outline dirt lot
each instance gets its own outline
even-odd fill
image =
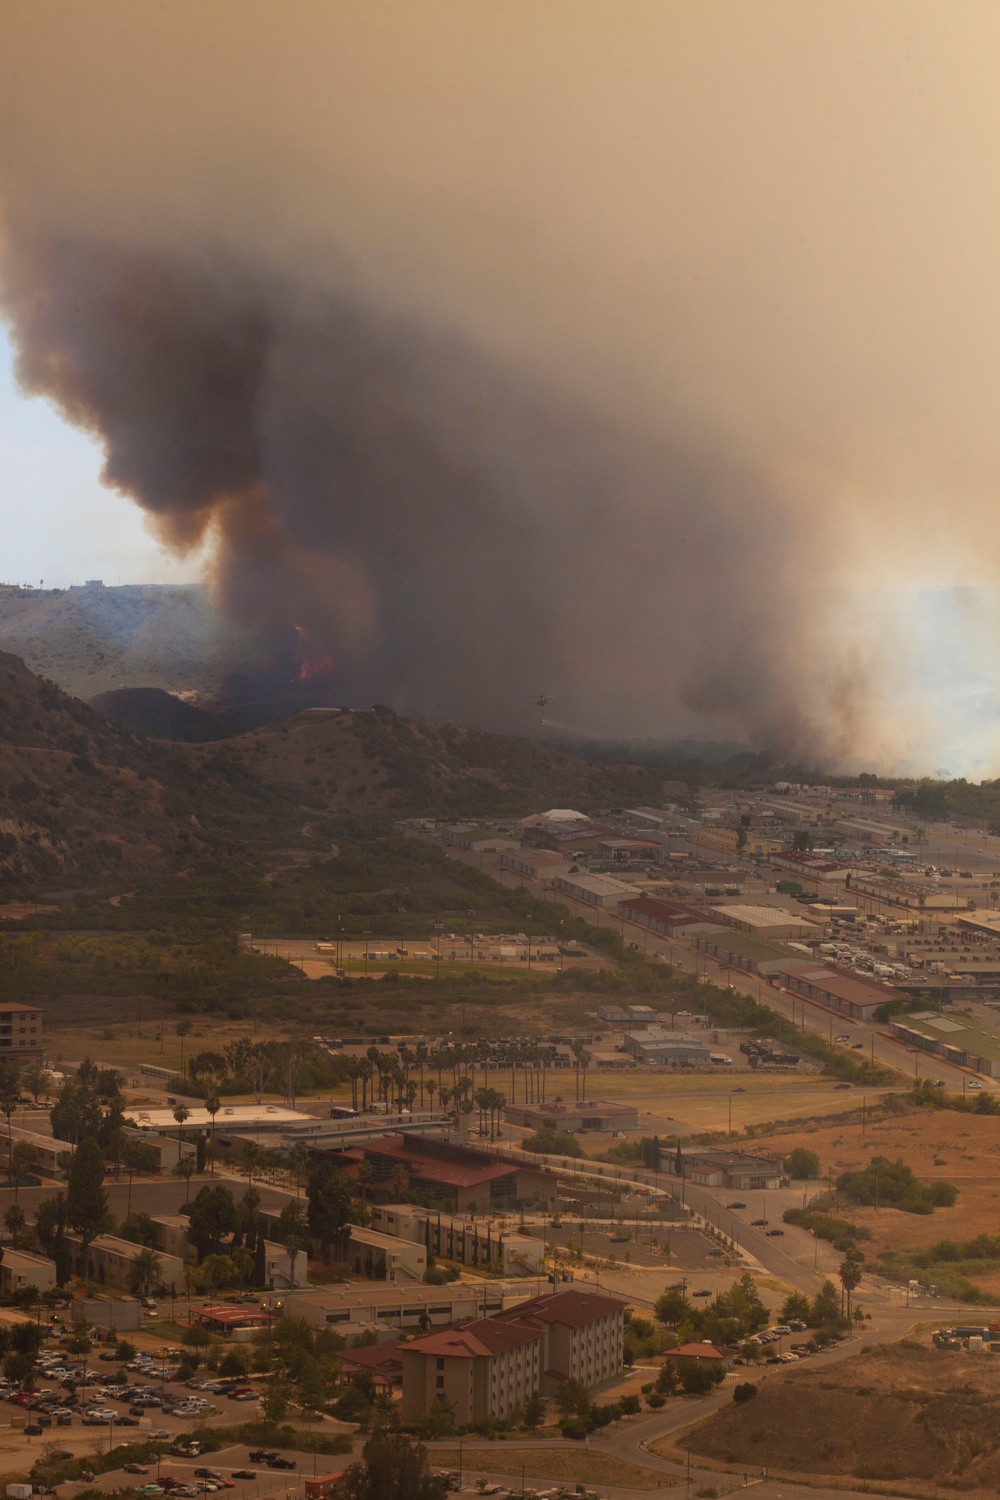
[[[787,1477],[798,1475],[852,1476],[857,1479],[904,1480],[910,1492],[933,1494],[941,1488],[995,1492],[1000,1482],[1000,1362],[990,1355],[938,1352],[925,1343],[906,1341],[899,1345],[878,1347],[833,1367],[814,1372],[798,1371],[765,1379],[751,1401],[730,1404],[686,1433],[683,1442],[695,1453],[732,1465],[767,1466]],[[652,1450],[672,1455],[668,1438],[650,1444]]]

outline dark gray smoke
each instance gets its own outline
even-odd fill
[[[213,534],[217,591],[230,615],[256,630],[261,662],[276,680],[326,674],[333,697],[521,729],[541,715],[605,736],[729,735],[863,765],[1000,769],[1000,727],[976,728],[927,683],[951,682],[955,658],[996,661],[993,615],[977,648],[939,653],[926,591],[997,582],[1000,341],[996,286],[1000,225],[982,189],[1000,172],[997,5],[758,0],[720,7],[693,0],[379,0],[170,0],[3,0],[0,15],[0,292],[20,353],[22,378],[105,442],[109,479],[141,504],[178,548]]]
[[[803,730],[775,679],[781,656],[773,617],[761,607],[760,582],[768,567],[768,497],[752,474],[675,444],[656,445],[577,407],[456,339],[408,325],[350,300],[256,271],[223,254],[210,270],[173,257],[86,240],[34,242],[30,256],[8,258],[7,301],[18,337],[20,378],[105,441],[107,481],[135,498],[178,546],[217,532],[217,587],[225,608],[257,634],[262,656],[293,671],[328,674],[343,702],[386,701],[398,709],[494,726],[523,727],[538,718],[533,699],[549,693],[558,716],[601,730],[660,730],[678,722],[677,701],[704,713],[724,702],[755,735],[798,740]]]

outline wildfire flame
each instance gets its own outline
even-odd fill
[[[294,629],[302,639],[304,654],[300,663],[298,677],[300,682],[332,674],[334,670],[334,664],[332,656],[325,652],[315,655],[311,654],[308,649],[308,634],[303,626],[296,624]]]

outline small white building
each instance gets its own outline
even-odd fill
[[[29,1287],[33,1287],[39,1292],[47,1291],[56,1285],[56,1267],[52,1260],[41,1255],[4,1246],[3,1258],[0,1262],[0,1297],[9,1298]]]

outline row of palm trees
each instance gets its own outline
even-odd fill
[[[501,1067],[491,1061],[489,1044],[448,1043],[433,1047],[423,1042],[386,1053],[371,1045],[363,1057],[344,1057],[342,1064],[351,1088],[352,1108],[366,1111],[370,1103],[383,1102],[388,1110],[401,1111],[419,1101],[419,1109],[434,1108],[435,1096],[441,1108],[464,1096],[467,1084],[474,1093],[478,1074],[481,1088],[489,1088],[490,1073],[510,1071],[509,1101],[517,1102],[519,1077],[524,1103],[546,1103],[548,1076],[553,1067],[551,1048],[526,1041],[508,1048],[508,1061]],[[572,1043],[576,1081],[576,1098],[585,1097],[587,1070],[592,1058],[580,1042]]]

